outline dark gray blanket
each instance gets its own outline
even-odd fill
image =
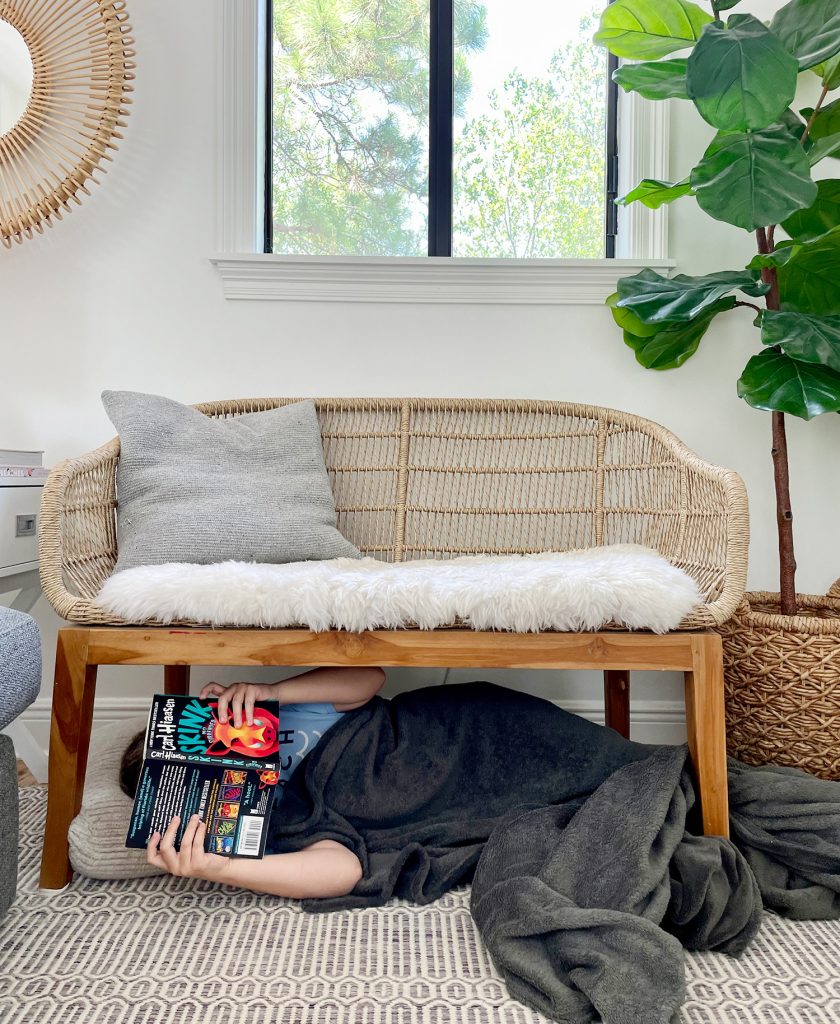
[[[749,767],[730,758],[728,766],[731,834],[734,842],[744,854],[757,879],[765,905],[783,915],[797,919],[840,919],[840,783],[816,778],[797,769],[775,766]]]
[[[362,862],[365,875],[352,894],[334,899],[304,901],[305,909],[321,910],[380,905],[395,895],[426,904],[457,884],[470,880],[485,843],[495,828],[525,810],[558,803],[578,805],[621,765],[648,757],[651,749],[566,712],[547,701],[488,683],[428,687],[399,694],[390,701],[377,697],[335,724],[293,775],[272,818],[267,850],[274,852],[297,850],[319,839],[332,838],[351,846]]]
[[[270,852],[294,851],[320,838],[333,838],[354,849],[363,864],[363,878],[348,897],[303,901],[307,911],[378,905],[395,895],[428,903],[456,884],[472,880],[472,912],[491,953],[515,997],[560,1021],[603,1020],[608,1024],[667,1024],[676,1013],[684,993],[682,946],[739,954],[758,928],[762,903],[795,916],[838,916],[840,908],[840,786],[787,770],[731,767],[732,842],[700,836],[686,748],[637,745],[535,697],[485,683],[408,691],[387,702],[378,697],[334,726],[292,777],[271,823]]]
[[[695,798],[685,769],[686,749],[660,747],[646,759],[618,770],[570,818],[565,808],[540,808],[510,823],[510,828],[491,835],[476,871],[471,896],[471,911],[494,960],[503,972],[512,995],[556,1020],[668,1024],[685,997],[682,947],[739,954],[753,937],[760,921],[761,899],[753,874],[739,851],[726,840],[693,836],[685,832],[686,819]]]

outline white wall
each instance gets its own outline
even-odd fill
[[[263,394],[483,396],[564,399],[620,407],[663,422],[706,458],[735,468],[748,483],[753,517],[750,584],[754,590],[777,587],[769,419],[736,398],[735,380],[759,342],[748,310],[738,310],[713,326],[698,355],[679,371],[657,374],[639,368],[604,308],[581,306],[504,307],[226,302],[209,257],[214,248],[215,28],[207,0],[136,0],[130,6],[139,51],[136,99],[124,142],[101,188],[76,211],[42,237],[0,254],[0,447],[45,448],[48,464],[94,447],[114,434],[98,400],[104,387],[160,392],[185,402]],[[835,523],[840,494],[837,457],[840,417],[826,416],[809,424],[788,420],[801,591],[822,592],[840,573]],[[689,198],[672,209],[672,253],[687,273],[741,267],[753,250],[750,236],[704,217]],[[681,695],[676,679],[651,676],[634,689],[645,702],[646,720],[659,726],[637,734],[642,738],[679,738],[674,709]],[[674,111],[673,151],[676,174],[691,166],[711,132],[686,104]],[[113,701],[154,691],[158,676],[149,670],[110,668],[100,672],[103,707],[115,714]],[[523,684],[553,696],[592,703],[600,699],[600,680],[580,673],[561,678],[519,674]],[[35,610],[46,642],[44,699],[49,693],[57,619],[42,600]],[[46,726],[44,706],[33,718],[40,737]],[[218,679],[244,674],[216,672]]]

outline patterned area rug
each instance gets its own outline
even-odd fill
[[[22,876],[18,898],[0,928],[0,1023],[11,1024],[279,1024],[544,1024],[545,1018],[510,999],[477,934],[468,910],[468,888],[458,889],[422,909],[398,900],[381,909],[314,915],[304,913],[292,902],[192,881],[163,878],[101,883],[77,878],[67,890],[49,895],[37,891],[37,873],[45,800],[44,789],[22,790]],[[836,1024],[840,1019],[840,922],[789,923],[769,914],[758,940],[739,962],[714,953],[687,957],[689,993],[681,1021],[699,1024]]]

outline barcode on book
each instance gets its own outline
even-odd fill
[[[259,857],[264,817],[249,815],[241,818],[236,851],[237,855]]]

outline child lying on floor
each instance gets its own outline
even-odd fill
[[[181,820],[175,816],[164,833],[153,833],[147,849],[147,862],[175,876],[200,878],[291,898],[339,896],[351,892],[363,874],[360,861],[350,849],[334,840],[317,841],[297,852],[267,855],[258,860],[223,857],[204,851],[206,826],[195,814],[186,826],[179,850],[173,845]],[[343,713],[363,706],[381,689],[386,675],[381,668],[348,668],[320,668],[271,685],[239,683],[226,687],[214,682],[201,689],[200,698],[217,697],[219,720],[224,723],[231,717],[236,727],[252,720],[256,700],[278,700],[283,707],[284,729],[294,729],[297,740],[290,764],[281,770],[281,778],[286,779]],[[123,756],[120,777],[121,787],[130,797],[135,795],[141,770],[145,731],[134,738]]]

